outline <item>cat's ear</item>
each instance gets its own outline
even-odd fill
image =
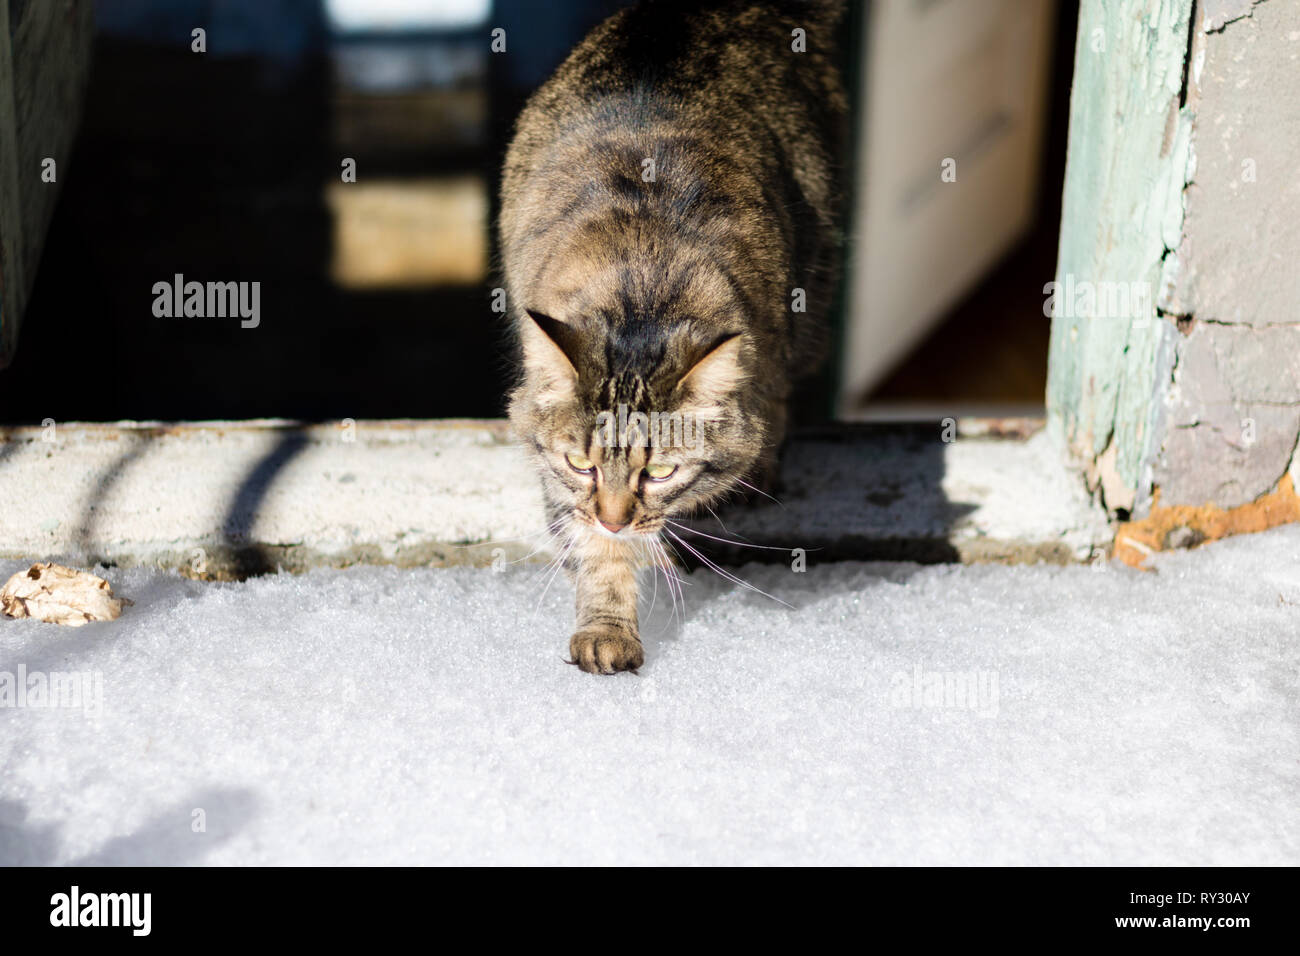
[[[743,340],[741,333],[731,333],[714,340],[702,350],[703,354],[697,359],[678,383],[677,388],[680,392],[712,400],[718,399],[734,390],[743,382],[746,376],[740,361],[740,353]]]
[[[542,313],[530,309],[525,311],[531,321],[524,324],[523,340],[524,362],[530,371],[543,375],[559,384],[571,385],[577,378],[577,368],[581,360],[581,333],[573,327]]]

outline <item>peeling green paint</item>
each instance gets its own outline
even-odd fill
[[[1081,6],[1075,61],[1061,233],[1056,278],[1059,284],[1139,283],[1151,293],[1144,308],[1113,314],[1072,315],[1059,310],[1052,320],[1048,398],[1049,420],[1089,470],[1090,486],[1103,486],[1108,508],[1142,510],[1149,504],[1152,466],[1162,429],[1163,398],[1172,370],[1177,329],[1159,313],[1160,291],[1167,286],[1166,258],[1179,246],[1191,153],[1191,118],[1183,103],[1193,0],[1086,0]],[[1106,453],[1104,483],[1098,460]]]

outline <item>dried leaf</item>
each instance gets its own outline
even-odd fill
[[[119,616],[123,606],[133,603],[126,599],[114,598],[108,582],[92,574],[48,562],[34,564],[27,570],[14,574],[0,591],[0,610],[14,618],[32,618],[46,622],[79,627],[90,621],[113,620]]]

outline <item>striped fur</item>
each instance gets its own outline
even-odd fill
[[[542,475],[549,520],[569,550],[566,561],[576,581],[578,629],[569,650],[583,670],[608,673],[641,665],[636,612],[636,566],[664,556],[655,543],[666,519],[694,512],[732,495],[743,482],[765,481],[785,431],[786,402],[796,379],[815,369],[824,349],[824,316],[836,278],[839,188],[836,166],[846,105],[833,54],[839,4],[786,2],[695,3],[651,0],[620,12],[595,29],[530,101],[519,119],[504,171],[500,236],[508,300],[522,355],[520,382],[511,395],[510,416]],[[701,425],[703,440],[692,447],[606,447],[596,438],[600,413],[616,415],[621,407],[636,412],[685,415]],[[677,468],[667,480],[653,481],[646,466]],[[806,32],[806,53],[791,49],[796,28]],[[591,473],[577,472],[565,455],[591,461]],[[807,311],[791,311],[796,288],[803,291]],[[627,526],[613,534],[600,525]]]

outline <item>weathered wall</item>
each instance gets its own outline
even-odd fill
[[[1295,173],[1300,147],[1300,2],[1221,2],[1206,5],[1210,33],[1200,32],[1194,47],[1188,104],[1194,113],[1192,174],[1185,192],[1186,218],[1177,256],[1179,267],[1165,308],[1181,317],[1186,334],[1178,343],[1172,386],[1168,393],[1169,424],[1153,474],[1164,505],[1212,503],[1227,508],[1244,504],[1275,488],[1294,456],[1300,429],[1300,178]]]
[[[1091,0],[1082,5],[1076,59],[1066,186],[1057,280],[1086,286],[1112,283],[1150,290],[1150,297],[1129,308],[1061,310],[1053,316],[1049,415],[1109,510],[1145,515],[1154,505],[1236,508],[1277,490],[1295,456],[1300,427],[1300,181],[1293,166],[1300,149],[1300,3],[1277,0],[1203,0],[1193,8],[1192,0]]]

